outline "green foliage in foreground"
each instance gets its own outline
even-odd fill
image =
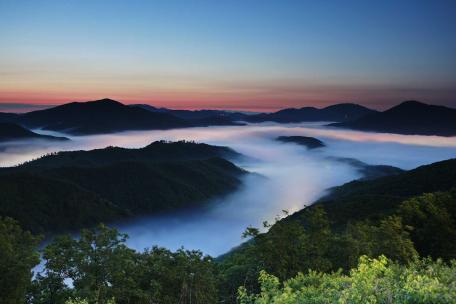
[[[0,217],[0,303],[5,304],[12,304],[24,302],[25,293],[30,283],[32,276],[31,269],[39,263],[39,255],[36,248],[41,238],[34,236],[28,232],[23,231],[19,225],[13,219]]]
[[[114,298],[116,304],[129,303],[159,303],[163,304],[186,303],[192,303],[211,304],[217,302],[216,274],[215,265],[210,257],[204,256],[198,251],[186,251],[182,249],[175,252],[162,248],[154,247],[143,252],[136,252],[125,245],[126,235],[118,233],[117,230],[101,225],[97,229],[83,230],[78,240],[66,236],[57,238],[45,248],[43,256],[45,263],[45,270],[34,280],[28,296],[28,303],[39,304],[50,303],[54,304],[77,303],[81,299],[79,303],[98,304],[110,304]],[[72,283],[72,289],[67,285],[68,281]]]
[[[351,270],[349,275],[344,275],[340,272],[332,273],[326,273],[310,271],[306,274],[299,273],[296,277],[287,280],[281,285],[278,278],[263,271],[260,273],[259,280],[261,292],[255,295],[249,294],[244,287],[239,288],[238,299],[241,304],[308,304],[351,303],[355,304],[376,303],[412,303],[416,304],[445,303],[454,303],[456,299],[456,261],[452,261],[450,265],[444,264],[440,259],[434,262],[428,259],[414,261],[406,266],[401,266],[382,256],[377,259],[371,259],[363,255],[357,268]]]
[[[300,303],[454,303],[456,299],[456,261],[446,262],[442,260],[418,259],[409,239],[401,240],[403,233],[390,232],[402,229],[396,218],[387,219],[384,226],[364,228],[356,231],[373,230],[365,234],[380,238],[373,241],[365,235],[362,245],[367,247],[369,239],[373,243],[380,243],[380,247],[366,248],[372,257],[382,245],[387,252],[409,252],[408,260],[380,258],[373,260],[364,255],[351,271],[331,271],[338,250],[331,251],[331,242],[336,242],[340,236],[334,235],[328,227],[324,214],[321,209],[311,215],[308,227],[282,225],[283,221],[271,227],[272,234],[260,234],[254,229],[249,229],[249,233],[256,235],[248,251],[220,263],[198,251],[178,250],[174,252],[157,247],[141,252],[134,251],[125,245],[127,236],[100,224],[97,229],[83,230],[78,239],[67,236],[57,237],[43,250],[44,268],[31,282],[31,269],[38,261],[36,248],[37,240],[25,231],[24,233],[12,219],[0,219],[1,270],[0,283],[0,303],[61,304],[101,304],[158,303],[163,304],[186,303],[204,304],[221,303]],[[352,254],[352,259],[359,253],[359,249]],[[340,244],[335,243],[334,248],[340,250]],[[342,260],[346,257],[341,255],[338,259]],[[346,247],[347,252],[351,251],[351,247]]]
[[[246,235],[253,236],[251,240],[221,259],[219,267],[221,274],[220,294],[222,298],[231,303],[236,303],[236,291],[239,285],[245,286],[250,293],[259,292],[257,279],[260,271],[264,270],[283,281],[295,276],[300,272],[311,270],[329,273],[341,269],[346,273],[356,267],[360,256],[376,257],[383,255],[396,262],[404,264],[414,260],[419,256],[423,257],[442,258],[445,262],[456,258],[456,189],[445,192],[437,192],[414,197],[398,204],[394,213],[382,216],[378,216],[377,220],[365,220],[351,221],[342,229],[333,226],[323,204],[317,204],[303,210],[272,225],[267,233],[258,233],[257,229],[251,228],[246,231]]]

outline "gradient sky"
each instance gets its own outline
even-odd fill
[[[83,101],[109,97],[127,103],[138,102],[176,108],[220,108],[250,110],[272,110],[285,107],[322,106],[339,102],[355,102],[382,109],[408,99],[416,99],[424,102],[456,106],[456,1],[348,1],[253,1],[249,0],[235,1],[149,1],[130,0],[126,1],[76,0],[72,1],[16,0],[0,1],[0,103],[18,103],[57,104],[70,101]]]

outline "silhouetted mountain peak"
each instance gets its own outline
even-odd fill
[[[359,130],[406,134],[438,135],[443,136],[452,136],[456,135],[456,109],[443,106],[425,104],[418,101],[408,100],[383,112],[378,112],[359,119],[343,123],[331,124],[331,126],[351,128]]]
[[[309,106],[305,107],[299,108],[299,110],[319,110],[315,107],[310,107]],[[294,108],[288,108],[291,110],[297,110]]]
[[[74,102],[43,110],[31,112],[21,115],[18,120],[19,123],[30,128],[38,128],[81,135],[86,134],[108,133],[120,131],[131,130],[164,129],[189,126],[190,124],[183,120],[165,113],[155,113],[136,107],[127,106],[117,101],[106,98],[103,99],[85,102]]]
[[[405,101],[394,107],[392,108],[412,108],[423,107],[430,106],[426,104],[418,101],[412,100],[407,100],[409,101]]]
[[[248,121],[254,122],[273,121],[283,123],[313,121],[346,121],[356,119],[368,114],[377,113],[375,111],[357,104],[344,103],[330,106],[320,109],[314,107],[290,108],[271,113],[264,113],[250,116],[245,118]]]
[[[358,104],[352,103],[340,103],[332,105],[323,108],[323,110],[334,109],[367,109],[367,108]]]
[[[410,101],[405,101],[396,106],[389,109],[383,112],[389,114],[395,113],[397,116],[399,112],[400,113],[406,115],[414,114],[421,115],[424,117],[431,115],[446,115],[452,112],[454,116],[456,110],[448,107],[437,105],[432,105],[413,100],[408,100]],[[406,118],[408,117],[403,117]]]
[[[111,99],[105,98],[103,99],[98,100],[83,102],[73,102],[61,105],[54,108],[52,108],[44,110],[45,111],[47,110],[52,111],[53,109],[66,110],[71,110],[75,109],[82,110],[88,109],[86,110],[93,109],[104,109],[121,108],[126,106],[117,101]]]
[[[103,99],[85,102],[81,104],[85,104],[88,106],[96,106],[111,107],[115,106],[117,107],[122,106],[120,107],[125,107],[125,105],[115,100],[107,98],[103,98]]]
[[[113,104],[118,104],[122,105],[123,104],[115,100],[108,98],[103,98],[103,99],[91,101],[86,102],[89,103],[96,103]]]

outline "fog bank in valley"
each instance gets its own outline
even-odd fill
[[[208,203],[206,208],[180,211],[169,214],[154,215],[115,224],[119,228],[130,235],[129,245],[140,250],[157,244],[174,250],[182,246],[188,249],[201,249],[205,254],[218,255],[241,243],[241,232],[249,225],[258,226],[265,220],[271,220],[283,210],[296,211],[311,203],[323,194],[326,189],[360,177],[357,171],[348,164],[329,159],[328,156],[347,157],[355,158],[370,164],[383,164],[397,166],[404,169],[411,169],[420,165],[455,157],[456,153],[456,137],[418,136],[371,133],[327,128],[317,124],[258,124],[245,126],[196,128],[155,131],[127,132],[105,135],[71,137],[71,142],[50,143],[42,141],[24,142],[5,145],[0,145],[0,166],[15,165],[50,152],[62,150],[85,150],[109,146],[142,147],[156,140],[192,140],[212,144],[229,146],[239,152],[251,157],[252,161],[244,161],[237,164],[255,174],[245,177],[243,186],[236,192]],[[289,143],[279,143],[273,139],[280,135],[299,135],[316,137],[324,142],[327,146],[321,149],[307,150],[303,147]]]

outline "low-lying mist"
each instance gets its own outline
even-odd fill
[[[38,157],[50,152],[65,150],[85,150],[109,146],[142,147],[156,140],[191,140],[230,147],[252,159],[237,164],[254,173],[259,173],[246,176],[242,187],[236,192],[208,203],[206,208],[187,210],[164,214],[143,217],[116,224],[121,231],[129,234],[128,245],[139,250],[156,245],[176,249],[182,246],[188,249],[199,249],[208,254],[219,255],[240,244],[242,231],[249,225],[259,227],[264,220],[272,220],[284,210],[291,212],[298,210],[311,203],[323,194],[326,189],[360,177],[356,169],[345,163],[332,159],[327,156],[348,157],[355,158],[370,164],[383,164],[396,166],[405,169],[411,169],[420,165],[456,157],[456,137],[414,136],[372,133],[327,128],[317,124],[256,124],[245,126],[178,129],[163,131],[151,131],[125,132],[106,135],[72,137],[70,142],[59,142],[31,141],[0,146],[0,166],[15,165]],[[323,141],[327,146],[323,148],[312,150],[293,144],[279,143],[273,139],[280,135],[298,135],[315,137]]]

